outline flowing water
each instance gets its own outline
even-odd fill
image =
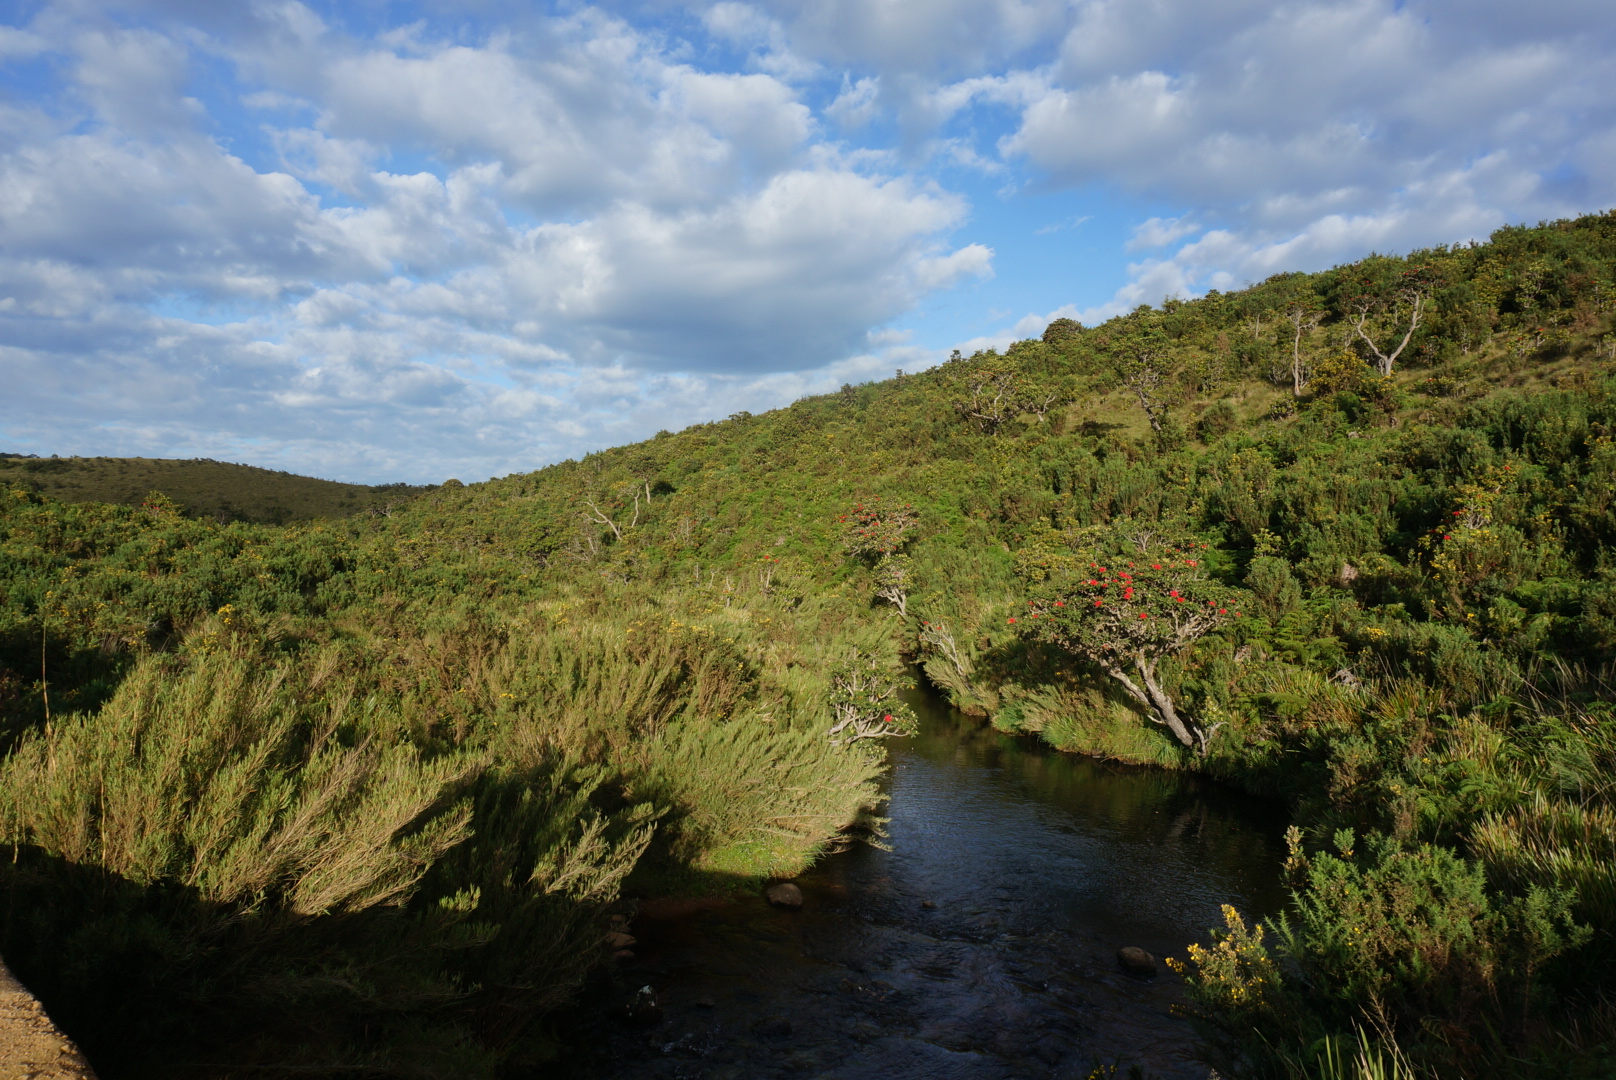
[[[657,1000],[655,1024],[607,1023],[577,1033],[588,1049],[571,1061],[578,1076],[624,1079],[755,1080],[802,1077],[842,1080],[992,1080],[1087,1077],[1096,1064],[1116,1064],[1162,1080],[1205,1080],[1192,1030],[1171,1008],[1183,999],[1182,981],[1163,964],[1151,979],[1124,974],[1115,955],[1124,945],[1178,958],[1220,920],[1220,904],[1262,917],[1280,909],[1283,808],[1188,776],[1108,765],[1051,751],[1030,739],[1004,736],[917,693],[922,730],[893,749],[888,852],[862,846],[828,857],[797,881],[806,900],[800,911],[771,908],[760,896],[673,917],[635,919],[636,959],[621,963],[608,994],[623,995],[649,985]]]

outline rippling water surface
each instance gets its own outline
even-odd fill
[[[1163,964],[1156,978],[1141,980],[1118,970],[1116,950],[1134,944],[1159,957],[1182,956],[1187,942],[1203,939],[1225,902],[1260,916],[1279,910],[1284,808],[1189,777],[1112,766],[1050,751],[1029,739],[1003,736],[918,694],[922,733],[897,746],[890,786],[889,852],[861,847],[830,857],[798,881],[806,900],[801,911],[774,910],[759,897],[673,918],[636,920],[637,959],[623,964],[606,996],[652,986],[662,1019],[650,1027],[603,1021],[579,1040],[588,1049],[572,1062],[580,1076],[717,1080],[796,1077],[844,1080],[957,1080],[1085,1077],[1096,1063],[1136,1064],[1146,1077],[1205,1080],[1189,1026],[1170,1014],[1182,984]]]

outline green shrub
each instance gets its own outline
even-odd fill
[[[1385,839],[1367,841],[1362,852],[1349,830],[1335,837],[1340,854],[1292,855],[1298,882],[1294,894],[1295,920],[1281,923],[1281,938],[1315,996],[1333,1003],[1338,1023],[1351,1023],[1361,1016],[1403,1027],[1407,1042],[1421,1037],[1421,1017],[1462,1030],[1486,1015],[1496,1036],[1512,1041],[1524,1035],[1524,1023],[1541,990],[1536,978],[1547,961],[1588,941],[1591,931],[1571,917],[1576,895],[1567,890],[1536,886],[1515,897],[1489,890],[1483,866],[1436,845],[1407,848]],[[1460,1060],[1477,1047],[1451,1044],[1444,1050]]]
[[[1197,437],[1204,443],[1213,443],[1236,428],[1240,418],[1229,400],[1220,400],[1203,411],[1195,426]]]
[[[423,1055],[449,1075],[499,1057],[499,1047],[472,1036],[465,1020],[474,973],[510,969],[504,984],[528,988],[497,1003],[498,1012],[529,1016],[558,1004],[598,954],[605,907],[649,838],[649,829],[599,815],[588,803],[593,784],[561,763],[525,770],[511,795],[511,780],[466,751],[433,756],[379,735],[370,723],[379,705],[355,700],[330,668],[307,670],[258,655],[214,651],[185,660],[155,658],[142,662],[98,714],[70,716],[23,738],[0,770],[0,823],[16,857],[2,869],[5,955],[91,1050],[119,1068],[137,1069],[147,1059],[178,1067],[189,1052],[253,1067],[296,1062],[326,1067]]]
[[[807,867],[841,829],[880,804],[875,782],[884,764],[882,755],[861,745],[839,747],[826,738],[823,727],[794,726],[767,715],[752,714],[725,722],[693,719],[674,724],[657,736],[647,755],[651,762],[644,791],[659,804],[671,807],[672,856],[695,870],[754,878],[794,876]]]

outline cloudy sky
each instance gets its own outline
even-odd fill
[[[781,0],[534,5],[493,0],[321,3],[289,0],[12,0],[0,19],[0,451],[214,457],[356,481],[482,479],[906,369],[929,367],[950,351],[1035,335],[1056,314],[1092,321],[1128,307],[1415,246],[1483,237],[1495,227],[1616,207],[1616,12],[1608,0],[1218,0]]]

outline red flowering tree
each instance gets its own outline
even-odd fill
[[[1095,664],[1123,687],[1153,721],[1167,727],[1182,745],[1205,754],[1211,732],[1181,711],[1159,675],[1160,660],[1183,651],[1201,637],[1240,616],[1249,594],[1221,584],[1207,574],[1202,557],[1207,545],[1198,538],[1182,532],[1125,524],[1104,529],[1081,530],[1059,543],[1042,545],[1023,553],[1017,569],[1030,591],[1024,615],[1014,620],[1025,638],[1046,642]]]
[[[897,607],[901,615],[907,616],[907,596],[912,584],[913,574],[908,557],[902,551],[918,523],[918,514],[910,504],[889,504],[877,499],[858,504],[838,519],[843,529],[843,547],[848,554],[868,561],[875,571],[877,586],[876,595]]]
[[[918,524],[918,514],[910,504],[887,504],[878,498],[860,503],[838,518],[843,528],[843,545],[846,552],[851,555],[876,561],[897,554],[908,542],[909,536]]]

